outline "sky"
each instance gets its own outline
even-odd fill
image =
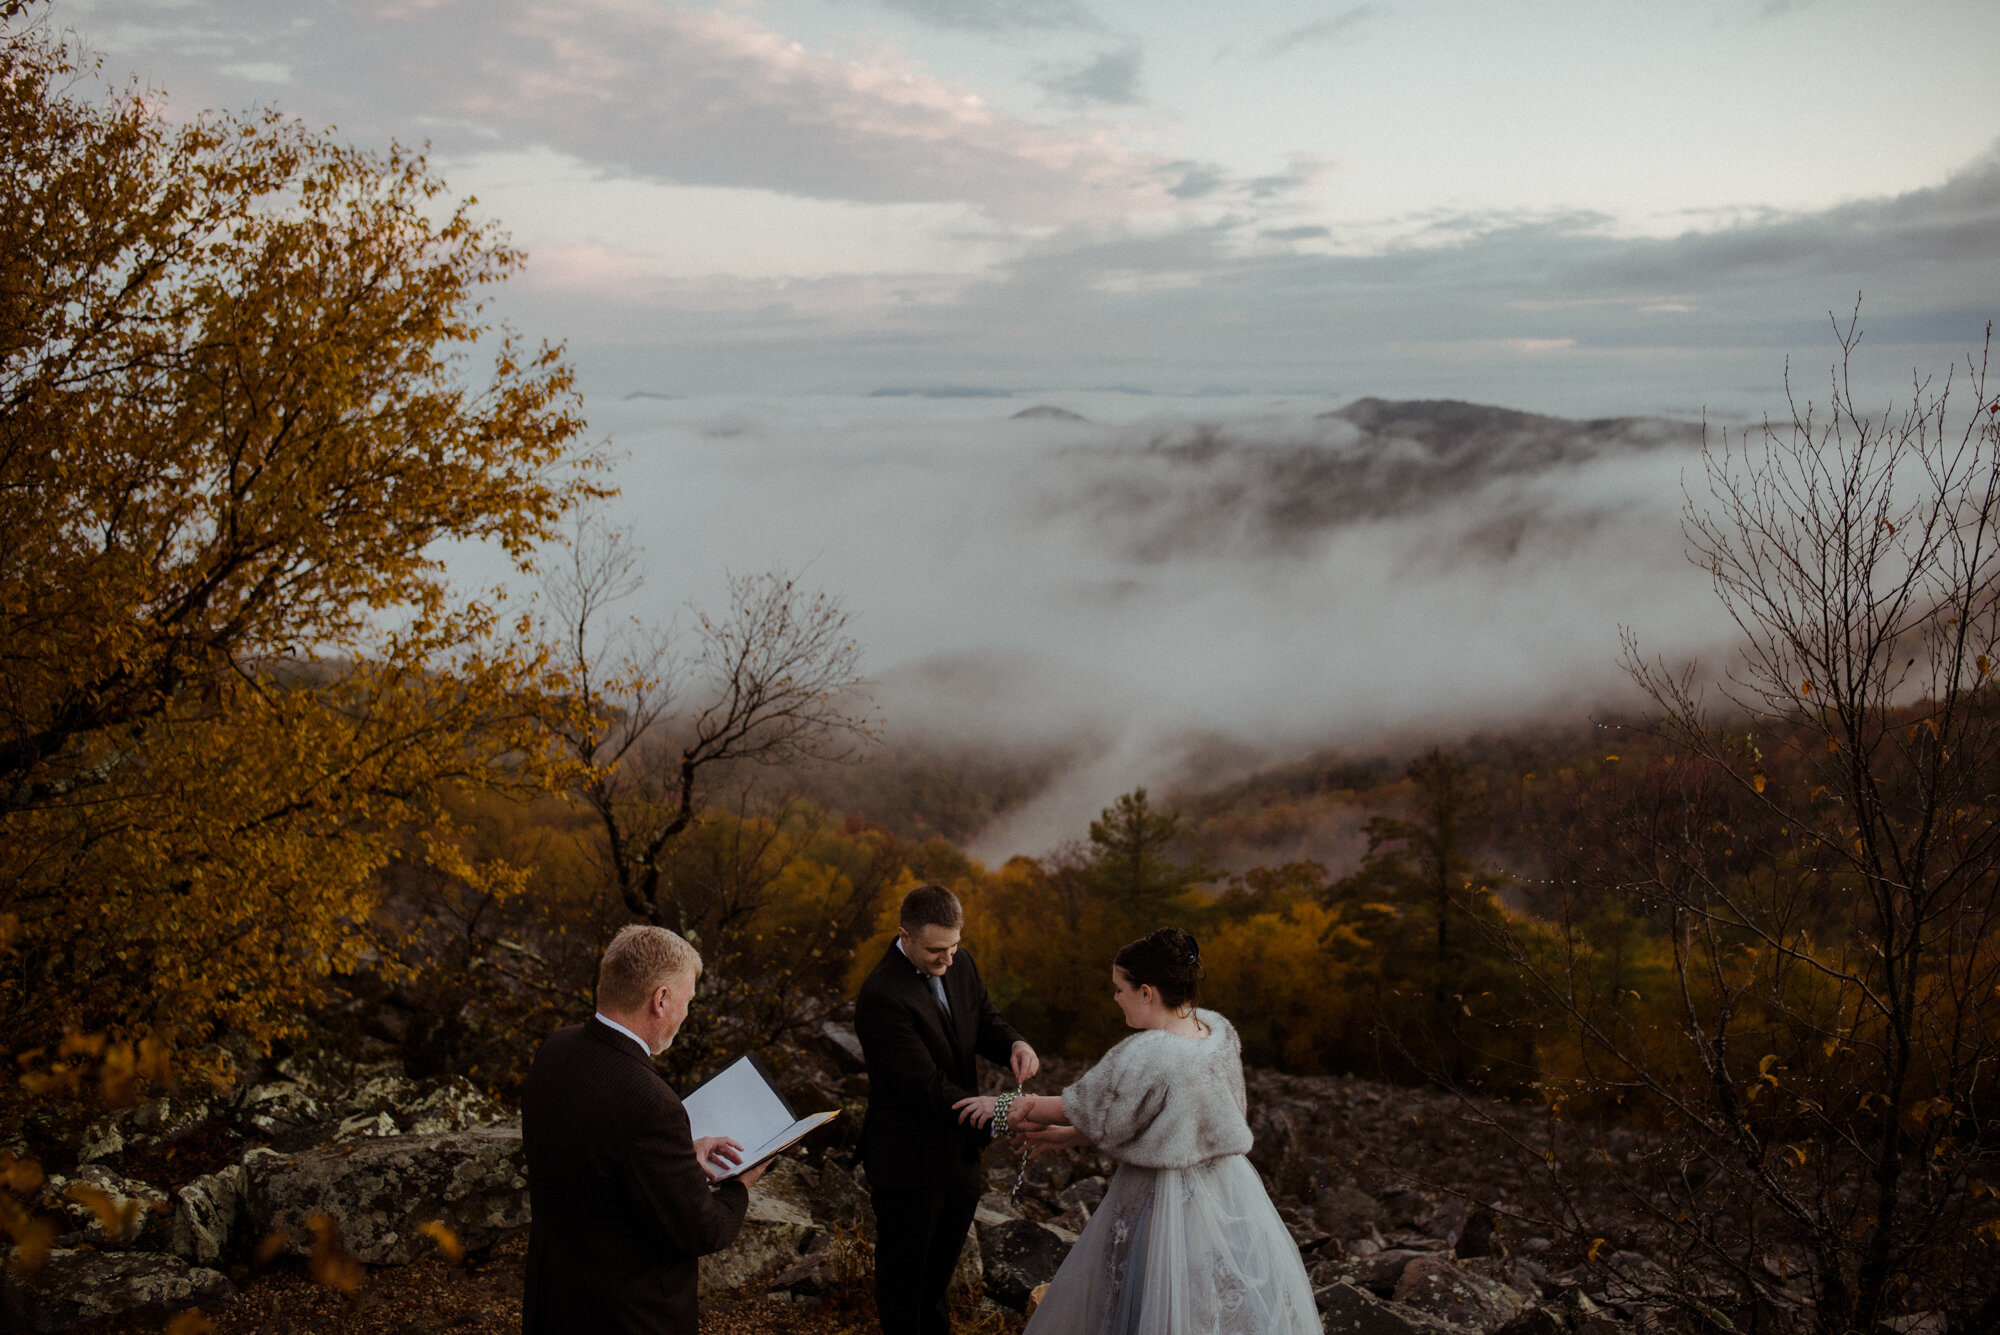
[[[783,568],[845,600],[893,735],[1072,747],[1077,766],[978,844],[985,856],[1046,849],[1135,783],[1202,782],[1218,738],[1264,756],[1631,706],[1619,634],[1667,656],[1724,665],[1732,630],[1680,547],[1683,495],[1699,500],[1699,421],[1734,432],[1785,409],[1785,384],[1822,399],[1838,319],[1862,307],[1856,386],[1877,404],[1972,353],[2000,304],[2000,101],[1990,94],[2000,8],[1989,0],[1680,0],[1643,7],[1590,0],[722,0],[60,0],[48,13],[174,116],[271,105],[362,146],[426,145],[435,168],[529,255],[489,309],[531,336],[564,342],[621,492],[608,517],[632,530],[650,565],[632,614],[663,621],[717,601],[726,574]],[[1660,417],[1684,424],[1599,433],[1555,422],[1447,458],[1330,414],[1359,397],[1467,400],[1567,418]],[[1014,417],[1039,404],[1075,417]]]
[[[1566,413],[1755,411],[1795,354],[1816,364],[1828,346],[1827,315],[1865,297],[1869,335],[1899,370],[1948,359],[1978,337],[2000,291],[2000,108],[1989,79],[2000,9],[1988,0],[1684,0],[1639,7],[1580,0],[1244,0],[724,0],[60,0],[53,15],[180,111],[271,104],[361,144],[425,143],[453,189],[475,195],[532,256],[500,308],[526,330],[567,341],[590,392],[840,394],[904,385],[1456,396]]]

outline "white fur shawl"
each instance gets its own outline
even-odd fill
[[[1148,1168],[1186,1168],[1226,1155],[1247,1153],[1253,1141],[1245,1116],[1247,1102],[1241,1067],[1239,1038],[1230,1023],[1214,1011],[1200,1010],[1196,1014],[1211,1030],[1206,1038],[1189,1038],[1158,1030],[1141,1031],[1122,1040],[1062,1094],[1066,1114],[1084,1136],[1115,1159]]]

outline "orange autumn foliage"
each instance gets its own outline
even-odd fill
[[[136,92],[89,97],[89,73],[72,50],[7,7],[0,35],[0,132],[11,169],[0,180],[0,717],[0,910],[15,923],[11,967],[0,973],[0,1010],[22,1048],[72,1029],[193,1041],[227,1025],[268,1042],[323,975],[355,961],[376,877],[403,831],[436,823],[443,787],[533,782],[546,768],[532,720],[549,675],[525,631],[446,581],[440,543],[488,541],[522,566],[572,505],[597,491],[572,443],[581,425],[569,372],[553,347],[526,348],[480,315],[480,293],[519,265],[521,255],[448,199],[421,157],[347,150],[272,113],[169,122]]]

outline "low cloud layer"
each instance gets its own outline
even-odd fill
[[[784,566],[844,596],[857,615],[891,734],[996,750],[1067,748],[1079,761],[1047,791],[981,838],[983,854],[1038,851],[1077,834],[1096,809],[1133,785],[1205,780],[1215,754],[1285,756],[1326,744],[1454,733],[1485,723],[1581,715],[1628,698],[1617,660],[1621,623],[1669,653],[1710,651],[1724,636],[1704,580],[1679,555],[1679,477],[1694,455],[1695,430],[1682,422],[1569,423],[1441,405],[1412,408],[1320,402],[1149,402],[1115,394],[1069,394],[1050,404],[1086,418],[1012,417],[1030,401],[964,399],[629,402],[597,415],[628,455],[617,512],[649,552],[648,612],[711,596],[724,571]]]

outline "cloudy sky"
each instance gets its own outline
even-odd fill
[[[1870,335],[1895,365],[1947,357],[1978,333],[2000,293],[2000,103],[1990,93],[2000,8],[1989,0],[1681,0],[1642,7],[1573,0],[722,0],[60,0],[55,18],[185,109],[273,104],[361,143],[428,142],[448,180],[506,222],[533,260],[505,307],[525,328],[566,338],[593,393],[836,393],[941,385],[1460,396],[1570,413],[1750,410],[1766,401],[1788,353],[1822,360],[1827,314],[1865,291]]]
[[[631,527],[652,566],[635,615],[714,604],[725,573],[787,568],[847,601],[892,726],[971,743],[1073,743],[1079,766],[979,846],[990,856],[1048,847],[1133,784],[1190,780],[1218,737],[1269,755],[1544,717],[1574,720],[1621,701],[1620,626],[1662,653],[1720,664],[1731,631],[1678,537],[1683,479],[1699,475],[1695,428],[1510,427],[1439,450],[1404,432],[1328,415],[1358,396],[1454,398],[1576,418],[1651,415],[1737,426],[1779,410],[1788,357],[1803,394],[1820,391],[1833,350],[1827,316],[1865,296],[1864,392],[1888,394],[1965,354],[2000,307],[2000,5],[1986,0],[1686,0],[1635,6],[1591,0],[565,0],[61,0],[52,15],[104,56],[107,75],[157,88],[170,114],[271,104],[361,144],[428,143],[436,166],[531,253],[495,309],[528,333],[566,341],[587,395],[593,433],[621,458],[613,520]],[[1035,403],[1077,415],[1013,419]]]

